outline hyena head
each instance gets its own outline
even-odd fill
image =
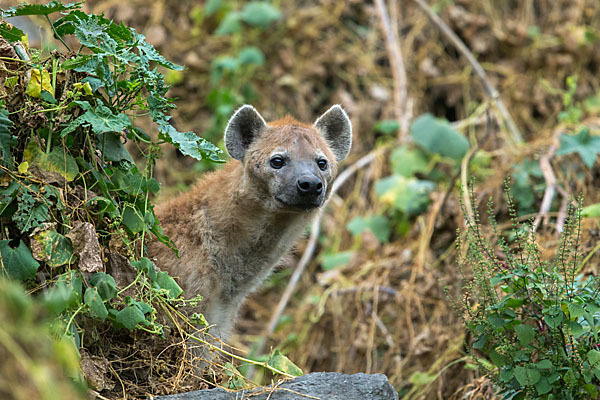
[[[269,209],[287,211],[301,211],[313,209],[322,205],[331,191],[331,184],[337,173],[337,163],[344,159],[350,151],[352,139],[351,123],[346,113],[339,105],[335,105],[318,118],[313,125],[300,123],[289,116],[267,124],[260,114],[251,105],[244,105],[231,117],[225,132],[225,146],[230,156],[242,162],[244,166],[244,189],[251,192],[257,199]]]

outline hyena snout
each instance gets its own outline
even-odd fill
[[[297,181],[297,189],[300,196],[307,197],[319,197],[323,191],[323,183],[319,177],[312,175],[304,175],[299,177]]]

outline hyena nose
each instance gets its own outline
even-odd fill
[[[300,195],[311,195],[316,196],[321,194],[323,189],[323,185],[321,181],[318,177],[314,176],[303,176],[298,179],[297,184],[297,188]]]

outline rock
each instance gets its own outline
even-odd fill
[[[281,383],[274,390],[270,387],[263,387],[251,391],[229,392],[222,389],[213,389],[196,391],[168,396],[154,397],[155,400],[231,400],[249,397],[253,400],[291,400],[313,398],[317,398],[329,400],[398,400],[398,394],[389,382],[386,376],[382,374],[371,375],[360,373],[352,375],[330,372],[316,372]]]

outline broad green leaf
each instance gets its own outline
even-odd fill
[[[552,390],[552,386],[548,379],[545,377],[541,377],[540,379],[535,385],[536,390],[539,395],[543,395],[550,392]]]
[[[399,122],[396,120],[383,120],[376,123],[373,128],[375,132],[382,133],[388,135],[392,135],[396,133],[400,128]]]
[[[24,35],[24,32],[15,26],[4,21],[0,21],[0,36],[8,41],[12,43],[12,42],[21,41]]]
[[[569,321],[568,327],[570,332],[575,338],[579,338],[584,332],[585,334],[585,330],[581,324],[575,321]]]
[[[592,369],[599,369],[600,367],[600,351],[594,350],[590,350],[587,354],[587,358],[589,362]]]
[[[487,341],[489,335],[483,334],[473,343],[472,347],[479,350],[483,349]]]
[[[585,312],[585,310],[580,304],[574,303],[567,303],[567,308],[569,312],[571,318],[578,318],[583,316]]]
[[[243,389],[246,385],[243,376],[232,363],[228,362],[224,365],[225,372],[229,377],[226,385],[228,389],[237,390]]]
[[[97,289],[98,293],[104,301],[111,300],[117,296],[117,289],[115,280],[112,276],[102,272],[97,272],[90,280],[90,284]]]
[[[221,9],[222,5],[222,0],[207,0],[205,7],[205,13],[208,17],[212,15]]]
[[[245,5],[241,12],[240,17],[243,21],[249,24],[263,29],[267,27],[275,21],[281,18],[281,12],[270,3],[263,1],[251,1]]]
[[[555,329],[561,324],[563,320],[564,314],[559,306],[551,306],[544,317],[544,320],[550,328]]]
[[[552,369],[553,367],[553,365],[551,361],[546,359],[540,361],[535,364],[536,368],[541,369]]]
[[[67,238],[53,229],[48,229],[35,233],[31,238],[31,246],[34,256],[37,260],[46,262],[51,267],[58,267],[66,264],[73,259],[73,249],[71,241]]]
[[[198,160],[205,158],[215,162],[225,162],[218,156],[223,153],[219,148],[204,139],[199,137],[193,132],[179,132],[169,124],[161,125],[159,130],[161,137],[178,147],[182,154],[193,157]]]
[[[600,217],[600,203],[596,203],[585,207],[581,210],[581,214],[583,217],[587,217],[596,218]]]
[[[519,383],[524,386],[533,385],[539,382],[541,376],[540,372],[532,368],[528,368],[520,366],[516,366],[514,369],[514,373],[515,377]]]
[[[183,292],[182,288],[177,284],[175,280],[164,271],[159,271],[156,278],[156,282],[160,287],[160,288],[168,290],[170,297],[175,298],[179,297]]]
[[[265,63],[265,58],[261,50],[256,47],[252,46],[248,46],[243,48],[238,55],[238,59],[241,65],[255,65],[260,66]]]
[[[48,15],[56,12],[73,10],[80,8],[83,2],[77,2],[64,4],[60,1],[53,0],[48,3],[43,5],[33,4],[25,4],[25,3],[1,11],[2,17],[4,18],[16,16],[31,15]]]
[[[267,364],[272,367],[278,370],[293,376],[302,376],[303,374],[302,370],[299,368],[277,349],[272,354]]]
[[[429,152],[456,159],[461,159],[466,153],[469,148],[469,141],[461,134],[452,127],[447,121],[435,118],[432,114],[427,113],[419,117],[411,124],[410,133],[414,141]]]
[[[215,32],[216,35],[219,36],[238,33],[242,29],[240,21],[240,13],[236,12],[229,12],[221,22]]]
[[[154,264],[151,260],[146,257],[143,257],[139,260],[131,261],[131,265],[135,268],[142,271],[146,272],[152,281],[156,281],[157,277],[157,272],[156,268]]]
[[[61,68],[65,70],[68,70],[77,68],[82,66],[86,64],[90,61],[91,57],[90,55],[78,55],[78,56],[66,60],[61,64]]]
[[[95,287],[91,288],[87,288],[85,292],[84,300],[85,304],[89,307],[92,315],[101,320],[105,320],[108,315],[107,309],[97,289]]]
[[[382,201],[405,213],[412,214],[417,214],[423,211],[430,202],[429,195],[431,191],[435,188],[435,183],[428,181],[396,175],[394,175],[381,179],[375,183],[375,190]]]
[[[74,180],[79,173],[79,169],[75,160],[63,147],[56,147],[48,154],[42,151],[39,146],[34,140],[30,140],[25,149],[23,156],[24,161],[28,161],[30,164],[34,164],[46,171],[57,173],[64,177],[69,182]]]
[[[133,304],[130,304],[116,314],[116,322],[128,329],[131,330],[135,329],[138,324],[145,320],[144,314],[142,312],[139,307]]]
[[[588,127],[583,127],[576,135],[562,134],[559,139],[560,141],[560,146],[556,153],[558,155],[564,155],[574,153],[578,153],[586,165],[590,168],[592,168],[600,151],[600,136],[595,135],[591,135]]]
[[[323,255],[321,263],[323,270],[331,270],[340,267],[345,266],[351,259],[355,253],[354,251],[347,251],[343,252],[336,253]]]
[[[44,292],[42,299],[47,308],[58,315],[67,309],[70,309],[78,306],[82,300],[82,280],[73,272],[71,272],[60,276],[56,283],[49,290]]]
[[[123,219],[123,224],[133,233],[137,233],[143,231],[145,227],[144,219],[140,213],[137,208],[131,205],[126,205],[124,208],[122,217]]]
[[[424,173],[428,171],[428,166],[429,162],[426,156],[421,151],[416,149],[412,150],[405,146],[401,146],[393,151],[390,157],[390,161],[394,174],[408,177],[412,177],[416,173]]]
[[[54,90],[52,86],[50,75],[46,69],[41,70],[33,68],[31,71],[31,77],[26,89],[26,94],[32,97],[39,98],[41,97],[42,91],[47,91],[54,97]]]
[[[517,337],[522,346],[526,346],[527,345],[533,340],[535,333],[534,329],[531,326],[523,324],[519,324],[521,325],[516,325],[514,328],[517,335]]]
[[[358,235],[369,229],[382,244],[388,241],[391,232],[391,228],[388,219],[382,216],[376,216],[378,215],[366,218],[359,216],[356,217],[347,224],[347,229],[354,235]]]
[[[0,275],[6,275],[11,278],[17,280],[23,280],[35,277],[36,272],[40,265],[39,262],[34,259],[28,247],[21,240],[18,246],[14,249],[9,246],[10,240],[0,240],[0,254],[1,256]]]
[[[94,132],[99,134],[102,133],[119,133],[131,126],[131,122],[125,114],[119,114],[115,115],[109,108],[103,105],[99,105],[94,109],[87,110],[83,115],[78,118],[79,122],[84,122],[89,124]]]
[[[122,143],[120,134],[108,133],[99,133],[98,136],[98,142],[97,147],[101,150],[105,160],[118,162],[122,161],[126,161],[134,165],[134,161],[130,154],[123,143]]]
[[[10,130],[13,126],[12,121],[8,117],[8,112],[3,106],[0,110],[0,164],[12,169],[13,165],[13,161],[12,157],[11,150],[17,143],[16,138],[11,134]]]
[[[417,386],[422,386],[427,385],[436,380],[436,375],[418,371],[415,372],[414,373],[413,372],[409,378],[409,382]]]

